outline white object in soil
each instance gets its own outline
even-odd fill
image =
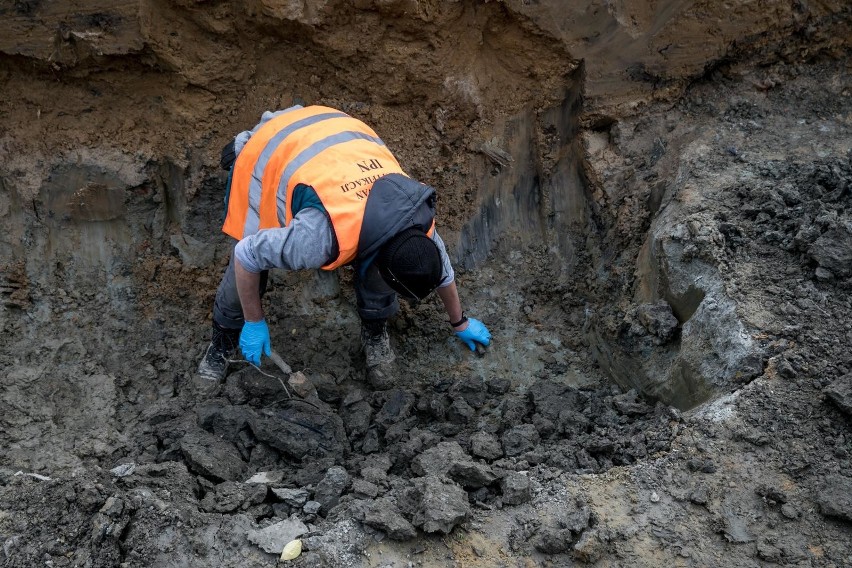
[[[281,554],[280,559],[282,561],[287,561],[292,560],[296,558],[301,554],[302,548],[302,542],[299,538],[288,543],[284,548]]]

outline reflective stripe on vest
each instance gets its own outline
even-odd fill
[[[355,258],[367,196],[375,180],[390,173],[404,174],[396,160],[375,132],[362,122],[332,108],[314,106],[288,111],[270,120],[255,132],[241,151],[235,162],[229,209],[222,231],[237,239],[256,233],[260,229],[280,227],[290,223],[294,214],[291,206],[294,186],[301,183],[312,187],[328,213],[337,239],[339,256],[323,268],[332,269],[347,263]]]

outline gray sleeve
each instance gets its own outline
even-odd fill
[[[286,227],[274,229],[265,229],[242,239],[236,246],[235,251],[236,258],[247,271],[255,273],[273,268],[280,268],[288,270],[317,269],[327,264],[331,259],[334,241],[332,226],[325,213],[311,206],[299,212]]]
[[[441,256],[443,271],[442,281],[438,286],[442,288],[451,284],[454,280],[454,270],[448,256],[444,242],[438,234],[437,230],[433,231],[432,239],[438,248]]]

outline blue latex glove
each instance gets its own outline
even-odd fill
[[[246,321],[242,329],[239,342],[240,348],[247,361],[257,366],[260,366],[261,354],[268,356],[271,354],[271,345],[268,327],[264,319],[256,322]]]
[[[462,340],[467,345],[471,351],[476,351],[476,342],[486,346],[490,345],[491,336],[490,332],[482,322],[473,318],[468,318],[468,326],[463,330],[459,331],[455,331],[456,336]]]

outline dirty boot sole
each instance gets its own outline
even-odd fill
[[[193,392],[196,397],[205,398],[217,395],[227,371],[227,355],[217,349],[214,343],[211,343],[205,352],[204,356],[200,362],[197,370],[192,379],[193,385]]]
[[[366,363],[368,368],[387,364],[393,364],[396,358],[395,353],[391,347],[388,333],[386,331],[380,335],[369,337],[362,337],[362,344],[365,355]]]

